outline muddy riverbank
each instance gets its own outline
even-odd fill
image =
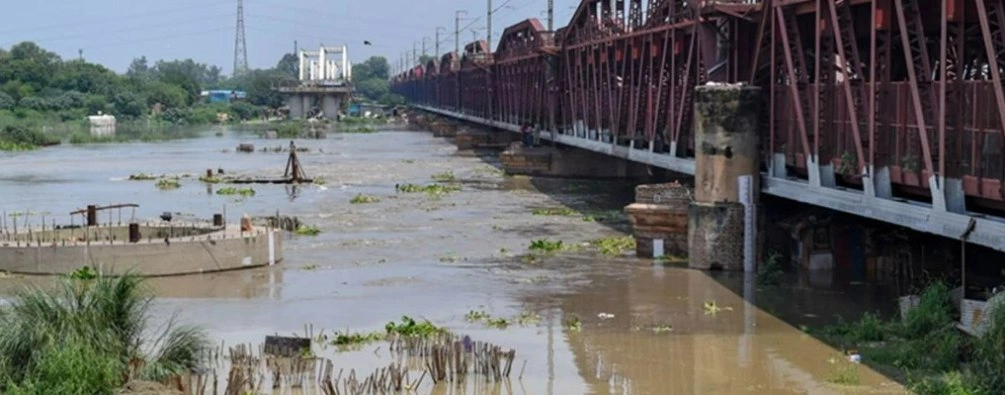
[[[265,334],[303,334],[305,325],[332,330],[375,331],[404,315],[425,319],[474,338],[517,349],[517,362],[527,361],[522,380],[512,380],[512,392],[533,394],[608,393],[901,393],[902,387],[862,365],[847,366],[840,352],[801,332],[798,324],[814,325],[819,316],[870,309],[885,301],[863,300],[855,290],[793,290],[806,301],[763,310],[746,301],[785,300],[793,295],[758,291],[748,279],[652,265],[650,261],[602,256],[589,249],[531,260],[523,258],[533,240],[560,240],[574,246],[602,238],[623,236],[629,225],[617,211],[633,198],[632,184],[503,177],[492,157],[458,153],[451,143],[427,133],[387,131],[369,134],[334,134],[323,140],[297,140],[297,146],[311,149],[299,157],[309,177],[322,177],[327,183],[300,187],[257,186],[253,197],[237,198],[209,193],[198,180],[183,180],[181,188],[162,192],[151,182],[126,181],[130,173],[192,173],[223,167],[228,173],[282,174],[285,157],[283,153],[223,153],[242,143],[277,145],[254,135],[231,131],[194,140],[60,148],[0,156],[2,208],[67,213],[85,204],[134,201],[142,205],[135,215],[147,219],[168,210],[206,218],[226,207],[229,216],[282,214],[295,216],[322,231],[316,236],[288,236],[281,266],[209,275],[150,280],[150,284],[161,297],[156,308],[163,318],[177,311],[180,320],[204,326],[227,344],[263,342]],[[338,366],[368,373],[387,364],[378,343],[358,351],[326,354]],[[465,319],[470,311],[483,311],[495,317],[537,316],[541,319],[500,329]],[[460,190],[439,194],[397,192],[396,186],[433,184],[447,172]],[[0,280],[0,291],[7,293],[26,283],[47,283],[52,279],[15,277]],[[379,198],[379,202],[351,204],[358,194]],[[570,206],[579,212],[540,210]]]

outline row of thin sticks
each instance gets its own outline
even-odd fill
[[[452,383],[463,386],[471,375],[483,378],[471,384],[501,383],[509,378],[516,352],[488,343],[471,341],[467,336],[462,338],[452,334],[446,334],[428,338],[396,336],[389,340],[393,361],[386,367],[380,368],[363,378],[354,369],[335,371],[334,363],[329,359],[306,355],[290,357],[278,357],[265,354],[263,345],[241,344],[225,350],[223,345],[212,349],[204,356],[210,368],[187,378],[187,385],[177,385],[188,395],[218,394],[219,380],[217,372],[225,368],[224,359],[229,367],[223,394],[234,395],[269,393],[297,390],[299,394],[355,395],[396,392],[413,392],[419,387],[428,374],[434,383]],[[412,381],[413,374],[418,374],[418,378]]]

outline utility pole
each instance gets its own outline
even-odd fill
[[[465,14],[466,16],[466,11],[462,10],[455,11],[455,53],[459,55],[460,53],[460,25],[459,27],[460,19],[460,15]]]
[[[553,14],[554,0],[548,0],[547,5],[548,3],[547,14],[547,19],[548,19],[547,23],[548,31],[551,32],[553,31]]]
[[[491,54],[492,42],[492,15],[493,11],[492,4],[492,0],[487,0],[487,44],[488,50]]]
[[[412,64],[413,66],[418,63],[417,52],[417,47],[416,42],[413,41],[412,60]]]
[[[435,55],[437,59],[440,59],[440,31],[441,29],[446,30],[445,28],[437,26],[436,30],[435,41]]]

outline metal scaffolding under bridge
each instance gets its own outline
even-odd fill
[[[549,32],[534,18],[506,28],[493,52],[485,53],[485,41],[466,45],[463,54],[451,53],[395,76],[392,89],[427,111],[512,131],[527,122],[542,126],[544,139],[684,173],[694,174],[693,93],[695,86],[712,82],[760,85],[766,106],[762,119],[762,192],[956,239],[975,223],[969,242],[1005,251],[1005,90],[1001,81],[1005,59],[1005,0],[583,0],[567,25]]]

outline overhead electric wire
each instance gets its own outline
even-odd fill
[[[96,37],[107,34],[122,33],[135,31],[148,30],[155,28],[171,27],[175,27],[179,26],[179,22],[173,22],[154,25],[143,25],[104,31],[92,32],[85,35],[78,34],[53,37],[36,39],[29,40],[36,43],[47,43],[70,40],[77,39],[86,39],[90,37]],[[232,13],[228,14],[208,15],[192,19],[187,19],[181,23],[199,22],[207,20],[218,19],[226,17],[233,17]]]
[[[102,48],[114,46],[134,44],[157,41],[174,38],[200,35],[225,31],[233,31],[234,26],[226,26],[224,27],[220,27],[199,31],[184,33],[165,35],[151,37],[132,40],[125,40],[114,42],[104,43],[94,46],[90,46],[87,48],[89,51],[93,48],[101,49]]]
[[[244,14],[251,20],[273,22],[296,26],[302,26],[324,31],[330,31],[359,32],[359,29],[345,26],[334,26],[327,24],[322,25],[315,22],[305,22],[300,20],[268,15],[253,13]],[[368,32],[370,37],[375,37],[400,38],[401,34],[379,30],[375,30],[372,34]],[[246,28],[255,24],[246,22]]]
[[[365,22],[381,24],[390,24],[396,27],[405,27],[411,30],[419,31],[427,29],[426,27],[417,25],[403,24],[399,19],[365,17],[356,15],[342,14],[335,14],[320,10],[295,6],[279,3],[271,2],[267,0],[249,0],[244,4],[257,4],[294,11],[298,11],[309,14],[313,16],[318,15],[336,18],[341,18],[340,23],[344,23],[348,22],[353,23]]]
[[[183,7],[177,7],[169,9],[122,15],[109,15],[104,18],[90,18],[78,20],[71,24],[63,23],[50,25],[22,27],[0,30],[0,34],[23,33],[26,31],[36,31],[55,30],[63,28],[75,28],[83,25],[98,24],[105,24],[111,21],[119,21],[125,19],[131,19],[152,16],[156,16],[194,9],[204,9],[209,6],[227,4],[233,4],[233,0],[219,0],[210,2],[202,2]],[[229,15],[233,16],[233,12]]]

